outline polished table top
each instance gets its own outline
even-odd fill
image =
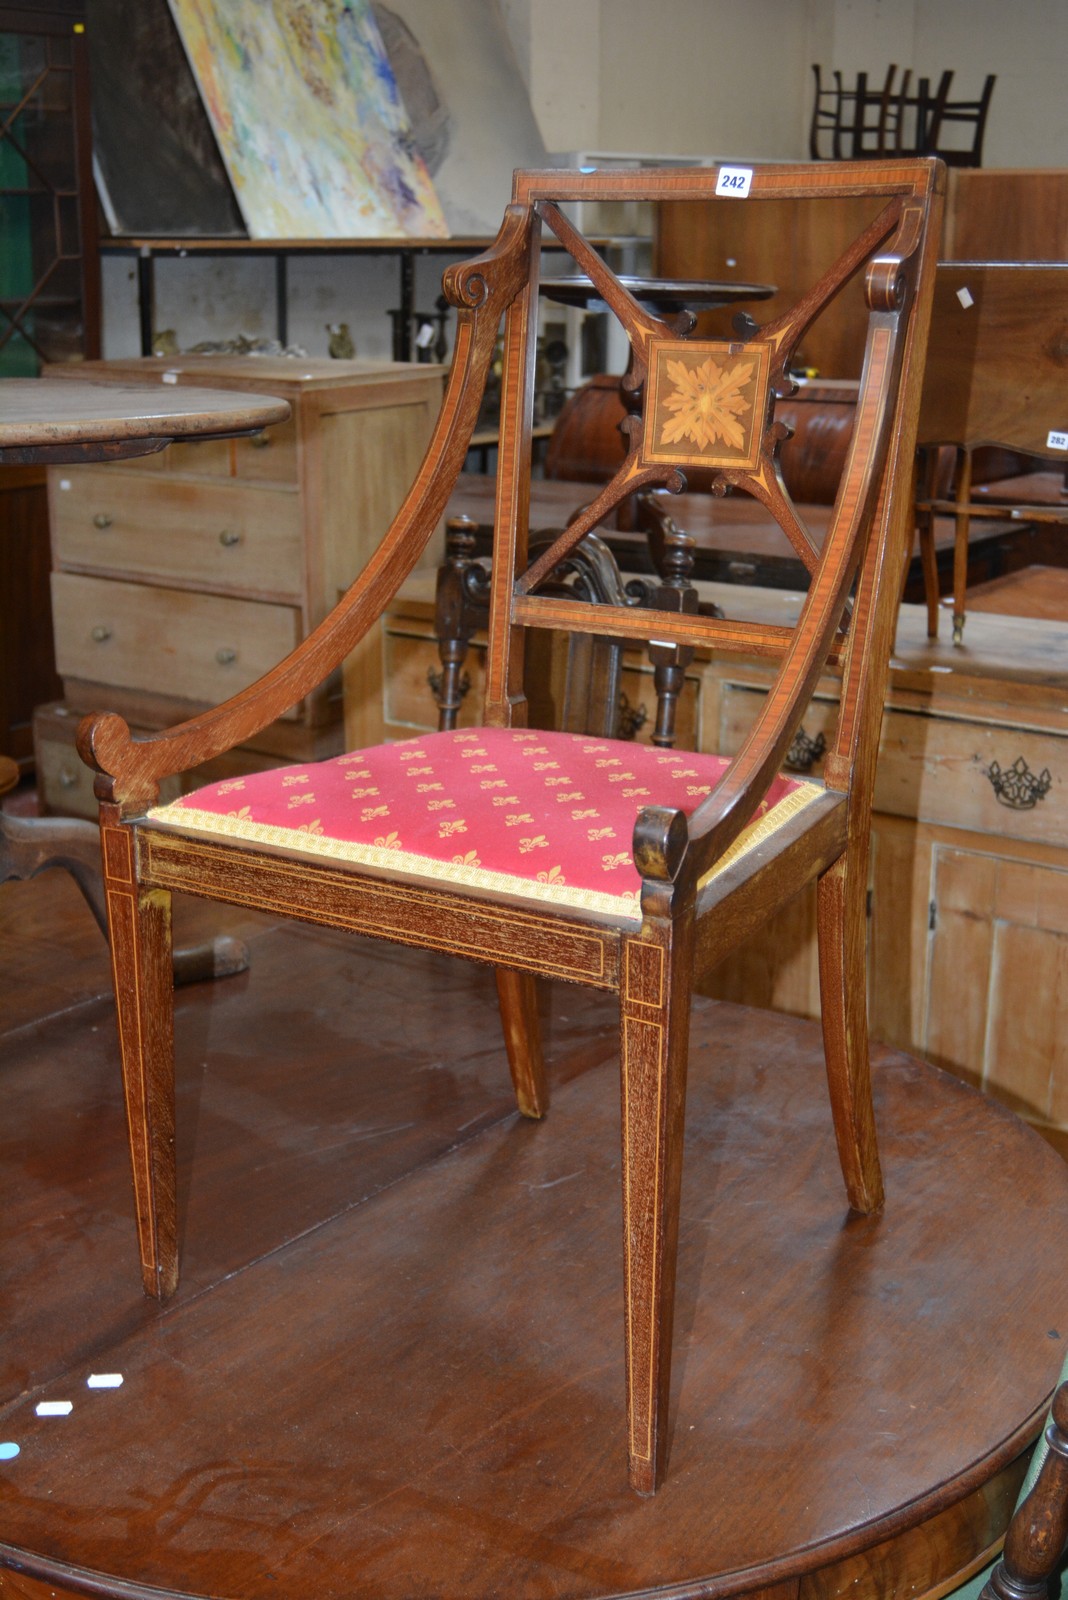
[[[14,378],[0,381],[0,465],[123,458],[152,453],[177,439],[253,432],[289,417],[289,404],[275,397],[208,388],[122,385],[118,383]]]
[[[489,970],[330,932],[226,912],[228,927],[251,943],[248,977],[180,990],[176,1017],[183,1283],[164,1308],[143,1299],[138,1280],[105,948],[61,877],[51,874],[0,897],[0,968],[19,977],[0,989],[4,1114],[0,1156],[0,1281],[6,1285],[0,1360],[0,1438],[21,1448],[0,1466],[0,1590],[22,1596],[226,1596],[228,1600],[592,1600],[635,1594],[707,1599],[779,1586],[778,1599],[904,1600],[955,1576],[1002,1531],[1068,1339],[1068,1167],[1013,1116],[940,1070],[878,1046],[873,1054],[876,1106],[887,1181],[886,1211],[868,1219],[846,1214],[827,1101],[817,1026],[698,999],[693,1020],[669,1475],[652,1501],[630,1493],[622,1461],[618,1011],[606,998],[561,984],[545,986],[553,1107],[542,1125],[516,1118]],[[175,897],[179,938],[208,931],[214,908]],[[89,1373],[122,1373],[119,1390],[88,1390]],[[36,1417],[42,1400],[71,1400],[69,1417]]]

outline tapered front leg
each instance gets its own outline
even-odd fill
[[[176,1289],[178,1274],[174,1131],[175,1119],[171,897],[167,891],[145,889],[137,883],[133,857],[134,838],[131,828],[102,820],[101,836],[119,1040],[143,1282],[146,1294],[162,1300]]]
[[[536,981],[532,974],[497,968],[496,975],[499,1005],[508,1060],[519,1111],[529,1118],[541,1118],[548,1109],[549,1099],[542,1049],[540,1020],[537,1005]]]
[[[692,978],[692,943],[692,919],[683,928],[666,926],[659,943],[636,938],[625,942],[621,991],[621,1061],[626,1370],[629,1474],[632,1487],[640,1494],[653,1494],[662,1478],[667,1452],[667,1430]]]
[[[828,1085],[840,1162],[850,1206],[860,1213],[871,1213],[881,1206],[884,1197],[872,1097],[867,1019],[866,919],[867,851],[844,855],[819,878],[817,894],[817,925],[822,1021]]]

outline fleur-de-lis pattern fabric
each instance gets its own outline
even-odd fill
[[[721,757],[662,751],[618,741],[551,732],[489,728],[439,734],[369,748],[313,765],[270,770],[206,786],[150,813],[152,821],[453,882],[637,918],[640,880],[631,855],[632,832],[640,807],[655,803],[692,813],[718,782],[729,761]],[[781,777],[774,781],[758,815],[716,870],[727,864],[821,792],[819,785]]]

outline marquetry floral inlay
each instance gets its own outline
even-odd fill
[[[660,444],[671,444],[689,440],[700,449],[705,449],[720,440],[735,449],[743,449],[745,442],[745,431],[737,419],[752,409],[743,391],[753,376],[753,361],[745,361],[721,365],[711,355],[695,368],[690,368],[681,360],[667,360],[666,371],[675,388],[663,398],[664,408],[673,414],[673,419],[663,424]]]

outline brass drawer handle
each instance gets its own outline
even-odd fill
[[[100,530],[104,530],[112,526],[112,517],[108,514],[104,512],[98,512],[92,519],[94,527]]]
[[[1002,770],[996,760],[983,772],[991,783],[998,802],[1013,810],[1033,810],[1051,789],[1052,777],[1047,767],[1037,776],[1031,771],[1024,757],[1020,756],[1009,768]]]
[[[267,448],[271,443],[270,436],[265,432],[260,432],[251,436],[250,443],[253,449],[258,449]]]
[[[728,578],[733,581],[744,580],[755,576],[757,572],[757,567],[755,563],[736,560],[730,560],[727,566]]]
[[[91,630],[91,637],[95,643],[104,643],[112,637],[112,630],[107,626],[97,624]]]
[[[219,533],[219,542],[223,547],[230,548],[241,543],[243,536],[241,532],[233,529],[225,529]]]
[[[220,647],[215,654],[215,658],[218,664],[222,666],[233,664],[237,658],[237,651],[229,647]]]

